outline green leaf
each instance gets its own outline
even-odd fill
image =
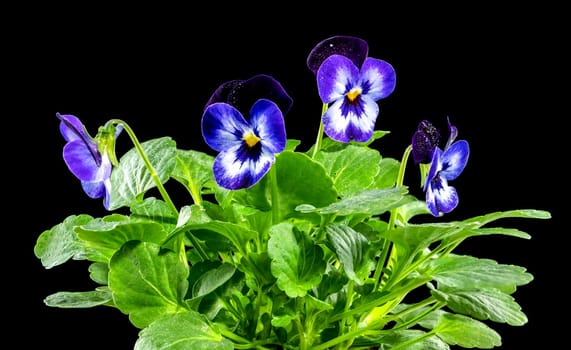
[[[326,266],[323,260],[323,251],[319,246],[314,244],[312,240],[302,232],[296,229],[292,224],[284,222],[271,227],[269,232],[270,236],[268,244],[268,251],[271,261],[271,268],[272,274],[276,277],[279,288],[285,292],[290,298],[305,296],[308,290],[319,284]]]
[[[399,207],[411,199],[406,197],[407,187],[397,187],[399,188],[381,189],[376,189],[364,190],[324,207],[318,208],[307,206],[300,206],[296,209],[305,212],[316,212],[320,214],[335,214],[339,216],[344,216],[358,214],[379,215],[394,208]]]
[[[43,302],[48,306],[62,308],[89,308],[105,304],[112,302],[113,296],[110,290],[106,287],[100,287],[94,291],[78,292],[60,292],[49,295]]]
[[[515,291],[517,286],[524,285],[532,281],[534,277],[522,267],[511,265],[503,265],[489,259],[480,259],[475,257],[450,254],[449,256],[437,258],[430,261],[430,273],[439,284],[438,290],[455,289],[467,290],[478,288],[494,288],[510,294]]]
[[[435,335],[428,335],[425,331],[409,329],[411,330],[395,330],[376,338],[370,340],[364,339],[357,339],[355,345],[372,347],[374,345],[378,345],[378,350],[389,350],[393,349],[404,350],[447,350],[451,349],[448,345]]]
[[[85,245],[88,249],[86,256],[91,260],[102,262],[108,262],[112,256],[124,243],[134,240],[149,242],[160,244],[166,238],[167,234],[164,230],[162,225],[154,222],[132,221],[128,220],[124,221],[113,221],[111,222],[100,219],[95,219],[85,225],[74,228],[79,239],[85,241]]]
[[[40,234],[34,247],[34,255],[39,258],[43,266],[47,269],[63,264],[74,256],[79,256],[83,251],[83,245],[74,232],[74,227],[88,223],[93,219],[90,215],[83,214],[81,215],[72,215],[66,218],[63,222]]]
[[[364,284],[364,278],[368,277],[374,265],[368,254],[369,243],[368,239],[363,235],[344,224],[331,224],[326,226],[326,230],[329,243],[332,247],[342,265],[344,270],[348,277],[359,285]]]
[[[386,188],[393,187],[396,183],[397,178],[400,165],[400,162],[392,158],[382,158],[379,165],[379,171],[372,186],[374,188]]]
[[[446,302],[448,307],[455,312],[465,314],[481,320],[489,320],[500,323],[507,323],[513,326],[520,326],[527,323],[528,319],[521,309],[520,305],[516,303],[513,297],[500,291],[493,289],[478,289],[472,290],[448,291],[444,292],[437,290],[432,290],[431,293],[438,300]]]
[[[191,150],[177,150],[176,157],[177,162],[171,176],[181,183],[191,192],[198,193],[207,183],[215,181],[214,180],[212,169],[214,158],[212,156],[202,152]]]
[[[217,330],[212,328],[207,322],[202,315],[194,311],[190,310],[186,312],[169,315],[158,319],[140,332],[139,338],[135,344],[134,350],[211,350],[230,350],[234,349],[233,343],[224,338]]]
[[[124,313],[129,314],[130,320],[136,327],[144,328],[164,314],[171,314],[186,311],[186,306],[182,300],[186,293],[188,285],[188,267],[185,261],[177,254],[171,251],[161,251],[160,245],[149,242],[129,241],[110,259],[109,286],[113,293],[116,306]]]
[[[547,211],[531,209],[520,209],[518,210],[502,211],[498,212],[490,213],[480,216],[474,217],[464,221],[469,222],[477,222],[481,226],[485,225],[493,221],[506,218],[522,218],[545,219],[551,219],[551,214]]]
[[[145,192],[156,186],[154,180],[138,152],[134,147],[120,158],[119,165],[113,171],[111,177],[112,190],[109,210],[113,210],[125,206],[130,206],[140,202]],[[165,183],[169,178],[176,165],[176,160],[175,156],[176,148],[176,143],[169,137],[164,137],[147,141],[141,144],[142,148],[147,155],[151,164],[154,168],[161,183]]]
[[[210,293],[215,290],[229,280],[235,273],[236,269],[233,265],[226,263],[222,263],[221,265],[213,269],[206,271],[196,280],[191,289],[193,298],[201,297]]]
[[[501,346],[501,338],[498,333],[483,323],[466,316],[446,313],[443,314],[435,328],[433,329],[440,338],[450,345],[458,345],[465,348],[474,348],[488,349]]]
[[[320,207],[328,205],[334,202],[337,198],[337,194],[334,188],[333,182],[326,172],[322,165],[314,161],[304,154],[285,151],[279,154],[274,165],[276,169],[278,200],[278,220],[282,220],[290,216],[295,215],[295,207],[301,204],[310,204],[316,207]]]
[[[474,223],[470,224],[466,223],[450,222],[444,222],[442,223],[414,224],[410,224],[392,229],[385,232],[381,232],[381,235],[386,236],[386,238],[397,243],[399,245],[404,248],[412,255],[425,249],[432,245],[433,243],[446,238],[463,231],[468,231],[474,228],[478,224]]]
[[[185,230],[190,230],[198,237],[206,241],[207,243],[212,239],[216,240],[219,237],[210,237],[211,233],[215,233],[230,241],[234,247],[238,249],[238,251],[244,251],[249,241],[255,238],[257,234],[257,232],[240,225],[223,221],[214,220],[204,223],[197,223],[191,222],[183,226]]]
[[[107,285],[108,283],[108,276],[109,268],[108,264],[95,262],[95,263],[90,264],[90,265],[88,269],[90,273],[90,278],[94,281],[102,285]]]
[[[152,197],[148,197],[143,202],[131,206],[131,219],[139,219],[149,221],[154,221],[164,226],[165,230],[169,231],[176,226],[178,213],[172,210],[170,206],[162,200]]]
[[[354,192],[370,187],[378,173],[381,156],[378,151],[369,148],[352,145],[346,145],[348,146],[340,150],[332,151],[322,151],[317,153],[315,160],[320,162],[324,167],[330,177],[333,179],[335,187],[338,193],[342,198]]]

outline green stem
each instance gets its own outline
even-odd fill
[[[144,163],[151,175],[161,195],[164,200],[171,208],[176,214],[178,211],[164,187],[160,180],[156,171],[150,162],[135,134],[129,125],[123,121],[119,119],[112,119],[108,123],[121,124],[131,139],[137,151],[141,157]]]
[[[350,280],[347,285],[347,292],[346,301],[344,309],[344,313],[347,313],[350,309],[353,302],[354,292],[354,281]],[[339,334],[344,334],[350,332],[349,327],[348,329],[349,323],[349,318],[353,316],[348,315],[345,317],[343,317],[341,321]],[[347,345],[339,348],[341,349],[346,348],[351,345],[350,344],[345,344]]]
[[[314,147],[312,157],[312,159],[314,159],[318,151],[320,150],[322,142],[324,131],[324,125],[321,117],[320,121],[317,138]],[[321,116],[326,112],[328,108],[328,104],[324,103],[322,106],[322,112]]]
[[[302,315],[306,315],[303,309],[304,304],[303,302],[303,298],[298,297],[296,300],[296,304],[297,316],[295,319],[295,324],[298,332],[299,340],[299,350],[303,350],[307,349],[308,344],[307,343],[307,339],[304,326],[303,325],[301,319]]]
[[[263,346],[263,345],[272,343],[272,339],[266,339],[258,341],[254,341],[252,342],[228,330],[223,327],[219,327],[220,333],[225,337],[230,340],[234,342],[234,349],[271,349]]]
[[[374,276],[374,291],[382,282],[383,274],[389,263],[393,253],[393,242],[386,239],[383,242],[382,250],[383,249],[381,256],[378,261]],[[407,162],[409,157],[412,150],[412,145],[409,145],[405,150],[401,161],[397,178],[396,183],[396,187],[401,187],[404,183],[404,177],[406,169]],[[398,208],[394,208],[396,209],[391,210],[389,219],[388,228],[390,230],[394,228],[396,220],[398,213]]]
[[[279,193],[277,177],[276,168],[275,164],[273,164],[270,169],[269,174],[269,179],[271,190],[271,197],[272,219],[272,224],[275,224],[279,222],[279,215],[280,211],[279,200]]]

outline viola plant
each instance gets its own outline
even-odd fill
[[[86,213],[74,213],[40,234],[33,251],[47,270],[73,260],[88,260],[93,289],[58,292],[45,297],[46,306],[61,308],[112,307],[128,317],[133,326],[140,330],[134,346],[136,350],[167,349],[449,349],[453,346],[486,349],[501,346],[501,335],[493,329],[495,324],[524,325],[528,320],[512,293],[534,279],[523,267],[454,252],[466,238],[500,235],[529,240],[529,233],[493,224],[504,218],[550,219],[550,212],[525,208],[488,213],[462,220],[446,221],[445,216],[459,206],[459,194],[448,182],[457,181],[468,163],[470,148],[467,140],[456,140],[459,130],[448,121],[448,141],[441,146],[442,133],[430,121],[422,120],[400,159],[382,155],[373,145],[389,133],[376,128],[388,115],[379,118],[379,105],[396,87],[396,72],[388,62],[368,56],[367,42],[352,36],[335,36],[318,43],[308,55],[307,66],[314,77],[323,108],[314,118],[318,128],[316,142],[302,151],[301,140],[287,139],[286,118],[294,101],[279,82],[270,75],[259,74],[245,80],[232,80],[220,85],[205,104],[201,124],[203,139],[212,152],[179,149],[171,137],[161,137],[140,142],[127,122],[110,118],[92,138],[76,115],[56,113],[65,142],[62,157],[89,197],[102,199],[108,214],[98,218]],[[410,154],[420,170],[425,198],[416,198],[405,184],[405,172]],[[188,191],[188,203],[177,207],[168,194],[166,182],[176,182]],[[134,147],[117,157],[115,145],[122,130],[131,139]]]

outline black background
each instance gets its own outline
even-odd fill
[[[286,7],[268,9],[260,15],[241,16],[230,8],[224,16],[215,10],[137,8],[119,12],[115,9],[38,9],[7,28],[5,46],[7,89],[3,96],[11,107],[4,135],[10,165],[3,168],[9,213],[5,230],[11,241],[4,262],[9,274],[3,285],[6,307],[14,313],[9,326],[25,333],[8,335],[20,342],[64,349],[133,348],[138,332],[118,310],[103,307],[78,310],[56,309],[45,306],[42,299],[53,292],[92,290],[85,262],[73,261],[46,271],[32,252],[38,235],[72,214],[106,215],[100,200],[87,199],[76,180],[68,171],[60,155],[64,142],[59,133],[56,112],[77,115],[93,136],[109,118],[122,118],[133,128],[140,141],[170,135],[180,148],[211,152],[204,143],[200,131],[201,110],[212,92],[223,82],[263,73],[276,77],[295,101],[286,119],[287,137],[302,140],[301,150],[314,143],[321,107],[314,77],[304,63],[314,44],[332,35],[355,35],[369,41],[369,55],[390,62],[398,73],[395,93],[379,102],[381,111],[375,128],[392,132],[376,144],[383,155],[400,159],[419,121],[426,118],[444,127],[448,116],[459,129],[459,139],[469,140],[472,155],[464,172],[453,184],[461,195],[458,208],[442,220],[462,219],[499,210],[529,208],[549,210],[553,220],[518,220],[501,223],[532,234],[532,240],[493,236],[465,241],[458,251],[526,267],[535,277],[534,281],[518,290],[514,295],[530,321],[521,327],[492,324],[502,337],[503,349],[516,349],[540,342],[543,349],[559,342],[555,321],[563,311],[567,266],[561,254],[567,233],[561,226],[566,187],[562,166],[567,159],[568,108],[561,110],[563,96],[568,96],[562,53],[567,41],[558,9],[529,7],[512,9],[439,9],[429,16],[422,8],[417,13],[345,8],[310,15],[301,11],[285,16]],[[416,194],[417,170],[410,166],[408,183]],[[119,149],[132,147],[125,133],[119,140]],[[50,16],[43,16],[41,11],[52,11]]]

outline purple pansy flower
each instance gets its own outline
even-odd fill
[[[464,140],[454,141],[458,134],[457,129],[448,121],[449,130],[450,134],[444,150],[437,146],[434,147],[431,158],[431,165],[424,186],[424,190],[426,193],[426,202],[429,210],[433,216],[440,216],[451,211],[458,206],[459,199],[456,189],[447,182],[457,178],[463,172],[468,160],[470,151],[468,142]]]
[[[347,142],[351,141],[366,142],[372,137],[376,120],[379,113],[379,108],[377,101],[386,97],[392,93],[396,84],[396,74],[392,66],[385,61],[367,56],[368,52],[368,45],[363,39],[347,36],[336,36],[324,40],[314,47],[307,59],[307,65],[316,75],[319,95],[323,103],[329,105],[322,118],[325,133],[333,140],[341,142]]]
[[[110,178],[113,166],[109,154],[105,151],[100,151],[98,142],[89,135],[81,121],[74,115],[55,113],[60,120],[60,131],[62,135],[67,142],[63,149],[63,157],[65,162],[72,174],[80,180],[83,189],[88,196],[95,199],[104,197],[104,208],[109,209],[111,186]],[[120,125],[116,130],[115,139],[123,129]]]
[[[213,167],[215,179],[220,186],[229,189],[238,189],[249,188],[258,182],[269,170],[275,159],[275,154],[284,150],[286,142],[285,126],[283,117],[291,108],[293,101],[279,82],[269,75],[259,74],[245,80],[233,80],[224,83],[217,88],[206,104],[202,120],[202,133],[207,144],[215,150],[220,152],[216,158]],[[244,116],[249,116],[248,120]]]
[[[220,153],[216,156],[213,166],[213,171],[216,182],[223,188],[234,190],[249,188],[258,182],[269,170],[275,160],[275,154],[285,150],[286,136],[283,114],[277,104],[267,99],[259,99],[254,103],[249,112],[248,121],[237,108],[227,103],[221,102],[216,102],[207,106],[202,117],[202,134],[207,144]]]

